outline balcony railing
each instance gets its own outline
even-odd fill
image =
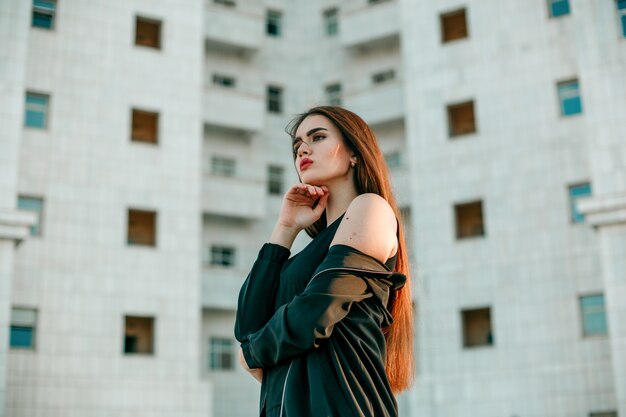
[[[246,277],[248,272],[241,269],[233,268],[206,267],[202,273],[202,307],[207,308],[221,310],[235,310],[239,291]]]
[[[204,213],[219,216],[244,219],[260,219],[264,217],[266,212],[266,185],[265,181],[244,179],[236,177],[229,177],[209,175],[204,178],[203,184],[202,209]]]
[[[264,19],[260,16],[246,13],[238,10],[221,7],[207,7],[205,14],[205,35],[207,46],[238,52],[252,52],[257,51],[260,47],[263,36]]]
[[[265,101],[262,97],[244,93],[233,89],[214,86],[205,88],[204,103],[204,123],[210,126],[215,126],[223,128],[248,132],[257,132],[262,130],[265,113]]]
[[[360,115],[368,124],[373,125],[386,123],[401,120],[405,117],[404,95],[401,82],[392,82],[394,83],[384,84],[359,93],[349,94],[345,96],[344,101],[345,106]]]
[[[388,1],[380,4],[371,5],[361,9],[345,13],[341,15],[341,29],[340,38],[341,44],[347,47],[354,47],[365,48],[379,44],[398,40],[400,35],[400,30],[399,7],[398,1]]]

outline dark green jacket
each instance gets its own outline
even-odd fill
[[[303,292],[275,310],[272,301],[280,281],[280,262],[269,262],[260,255],[240,292],[234,335],[240,342],[247,363],[252,368],[288,367],[280,381],[269,381],[264,377],[263,383],[282,384],[282,398],[280,407],[267,414],[288,417],[334,417],[369,416],[376,417],[397,416],[397,405],[385,372],[386,343],[381,329],[391,324],[392,318],[387,308],[389,299],[405,282],[405,276],[391,271],[390,267],[355,249],[345,245],[333,245]],[[265,250],[277,250],[268,246]]]

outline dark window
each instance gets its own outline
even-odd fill
[[[570,13],[570,9],[569,0],[547,0],[548,2],[549,13],[550,17],[558,17],[567,15]]]
[[[128,216],[127,241],[128,245],[156,246],[156,221],[157,213],[153,211],[138,210],[134,209],[128,209]]]
[[[161,48],[161,21],[137,16],[136,21],[135,44],[141,46],[159,49]]]
[[[440,15],[441,35],[443,44],[444,43],[469,37],[465,9],[462,9]]]
[[[234,176],[236,169],[236,163],[235,159],[217,156],[213,156],[211,164],[211,171],[213,175],[224,176]]]
[[[225,338],[211,337],[209,343],[209,366],[210,370],[234,370],[234,344],[231,339]]]
[[[477,128],[475,118],[474,103],[473,101],[466,102],[447,106],[449,134],[452,138],[477,132]]]
[[[603,412],[593,412],[589,413],[589,417],[618,417],[618,415],[616,411],[605,411]]]
[[[274,86],[268,86],[267,91],[267,108],[268,112],[275,113],[282,113],[282,95],[283,93],[282,88]]]
[[[234,7],[236,5],[235,1],[231,0],[214,0],[214,3],[217,4],[224,6],[230,7]]]
[[[31,26],[34,27],[51,30],[54,29],[55,24],[56,4],[56,0],[34,0],[33,3],[32,17]]]
[[[268,10],[266,14],[266,32],[269,36],[276,37],[280,37],[282,33],[282,13],[277,11],[272,10]]]
[[[337,8],[332,8],[324,11],[323,14],[325,33],[328,36],[334,36],[338,34],[339,30],[339,17]]]
[[[580,296],[580,303],[581,313],[582,319],[583,335],[588,336],[606,334],[608,332],[604,298],[604,294],[595,294],[597,295]]]
[[[574,80],[559,82],[557,85],[561,114],[563,116],[570,116],[582,113],[582,105],[578,80],[574,79]]]
[[[231,267],[235,265],[235,258],[236,250],[232,247],[213,245],[211,248],[210,264],[216,266],[220,266]]]
[[[483,219],[483,210],[481,201],[473,202],[455,205],[456,229],[456,233],[457,239],[460,239],[485,236],[485,231]]]
[[[268,190],[269,194],[274,195],[281,195],[283,191],[283,183],[284,171],[283,167],[275,166],[268,166]]]
[[[621,28],[621,35],[626,38],[626,0],[617,0],[616,5],[617,3],[618,15],[619,19]]]
[[[492,329],[491,314],[491,309],[488,307],[484,308],[465,310],[462,311],[463,329],[463,342],[465,347],[492,346],[494,343],[494,337]]]
[[[585,219],[584,214],[579,211],[576,206],[578,199],[588,197],[592,194],[591,186],[588,182],[583,184],[573,185],[568,187],[569,198],[570,206],[570,218],[573,223],[584,223]]]
[[[36,223],[30,227],[30,236],[41,236],[42,232],[43,205],[43,199],[36,197],[18,196],[18,210],[30,211],[36,213],[37,217]]]
[[[37,310],[33,309],[13,307],[11,313],[10,336],[10,347],[14,349],[28,349],[33,350],[35,347],[35,339],[37,323]]]
[[[218,74],[214,74],[212,78],[213,84],[216,85],[224,87],[233,88],[235,87],[235,79],[234,77]]]
[[[158,127],[159,115],[158,113],[135,109],[132,109],[132,122],[131,141],[149,143],[154,144],[158,144]]]
[[[342,87],[340,83],[336,83],[325,86],[326,99],[329,105],[341,105],[342,101]]]
[[[392,80],[395,79],[395,70],[393,69],[383,71],[379,72],[372,75],[372,82],[375,84],[381,84]]]
[[[48,124],[49,105],[50,97],[49,95],[28,92],[26,93],[25,114],[24,125],[31,128],[46,129]]]
[[[143,354],[152,355],[154,352],[154,317],[125,316],[125,325],[124,344],[123,348],[125,354]]]

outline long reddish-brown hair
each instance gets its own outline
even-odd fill
[[[297,129],[305,118],[311,115],[322,115],[329,119],[341,132],[346,145],[358,159],[358,163],[354,168],[354,183],[358,194],[375,193],[384,198],[392,208],[399,222],[398,231],[399,246],[395,271],[403,273],[407,278],[406,284],[392,295],[391,313],[393,317],[393,324],[384,330],[387,344],[386,371],[392,390],[397,393],[410,387],[414,376],[413,335],[413,312],[409,263],[401,214],[394,197],[385,160],[372,130],[358,115],[346,109],[336,106],[317,106],[299,115],[288,124],[286,131],[294,139]],[[305,230],[313,238],[328,226],[325,211],[318,221]]]

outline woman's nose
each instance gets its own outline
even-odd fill
[[[301,158],[302,155],[310,155],[310,150],[309,145],[305,142],[303,141],[299,147],[298,150],[298,154]]]

